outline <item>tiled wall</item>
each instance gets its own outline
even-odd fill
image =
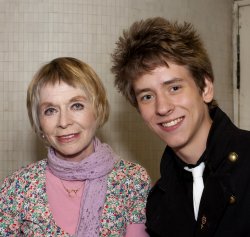
[[[207,46],[212,59],[217,80],[216,96],[222,107],[232,116],[232,109],[231,48],[231,18],[232,0],[226,0],[96,0],[0,0],[0,180],[18,168],[32,162],[45,157],[46,152],[43,145],[36,137],[31,129],[29,124],[25,105],[27,85],[35,72],[42,64],[60,56],[70,56],[79,58],[92,66],[102,79],[107,89],[111,107],[111,113],[110,120],[99,133],[100,137],[112,146],[117,153],[123,158],[136,161],[146,167],[154,181],[159,175],[159,164],[164,145],[159,139],[148,130],[135,110],[118,94],[113,86],[113,77],[110,72],[110,56],[118,36],[123,30],[135,20],[151,16],[162,16],[172,19],[184,20],[193,22],[201,33]]]

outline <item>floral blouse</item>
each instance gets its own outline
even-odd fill
[[[0,199],[0,237],[13,236],[38,237],[41,236],[58,236],[69,237],[70,235],[63,230],[56,224],[54,220],[48,204],[48,198],[46,192],[46,183],[45,172],[47,164],[47,160],[43,160],[21,169],[5,179],[1,188]],[[124,235],[128,224],[137,223],[145,223],[145,206],[146,200],[150,187],[150,180],[146,170],[139,165],[125,160],[119,160],[112,171],[108,176],[108,188],[107,192],[101,220],[100,233],[100,237],[119,237]]]

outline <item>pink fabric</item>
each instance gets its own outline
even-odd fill
[[[78,181],[74,181],[66,182],[68,181],[63,181],[66,187],[70,188],[81,187],[81,188],[77,193],[76,197],[73,198],[68,196],[61,183],[60,179],[55,176],[47,169],[46,172],[46,191],[47,191],[49,207],[52,213],[54,219],[57,225],[70,234],[73,235],[75,234],[79,217],[80,211],[81,198],[84,188],[84,182]]]
[[[80,213],[79,213],[81,202],[81,197],[83,193],[84,189],[84,183],[80,181],[76,181],[72,182],[63,181],[66,186],[70,188],[81,187],[81,188],[77,193],[76,197],[73,198],[68,196],[61,183],[60,179],[55,176],[46,168],[46,188],[48,199],[49,206],[56,224],[71,235],[75,234]],[[145,230],[145,224],[128,224],[125,237],[149,237]]]
[[[146,229],[145,224],[132,224],[128,225],[125,237],[148,237],[150,236],[146,233],[145,229],[145,227]]]
[[[107,188],[107,176],[112,170],[117,159],[116,155],[108,144],[102,143],[100,141],[96,136],[94,142],[94,147],[95,151],[87,157],[79,162],[72,162],[63,160],[57,157],[53,148],[50,148],[48,154],[48,166],[51,172],[56,176],[61,179],[71,181],[85,181],[85,189],[81,198],[83,201],[81,202],[80,213],[78,224],[75,236],[78,237],[99,237],[100,220],[102,212],[103,207],[105,200]]]

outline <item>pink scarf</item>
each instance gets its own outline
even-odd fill
[[[117,160],[117,156],[116,155],[108,144],[101,143],[99,139],[95,137],[94,142],[94,147],[95,151],[89,156],[79,162],[72,162],[63,160],[57,157],[54,152],[53,148],[49,148],[48,155],[48,166],[52,173],[57,177],[61,179],[68,180],[78,180],[85,181],[85,189],[82,198],[80,212],[80,217],[78,223],[77,232],[75,236],[80,237],[98,237],[100,229],[100,222],[102,211],[104,205],[107,189],[107,176],[112,170]]]

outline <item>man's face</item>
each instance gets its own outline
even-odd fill
[[[209,130],[212,122],[208,110],[206,103],[211,102],[213,95],[213,85],[211,81],[206,78],[206,85],[203,91],[201,93],[196,85],[192,76],[185,66],[176,65],[172,63],[168,63],[169,67],[162,66],[157,68],[150,73],[142,76],[135,80],[133,84],[133,88],[136,96],[139,111],[146,124],[169,146],[185,161],[189,163],[195,163],[205,149],[206,142]],[[191,156],[193,160],[189,160]]]

